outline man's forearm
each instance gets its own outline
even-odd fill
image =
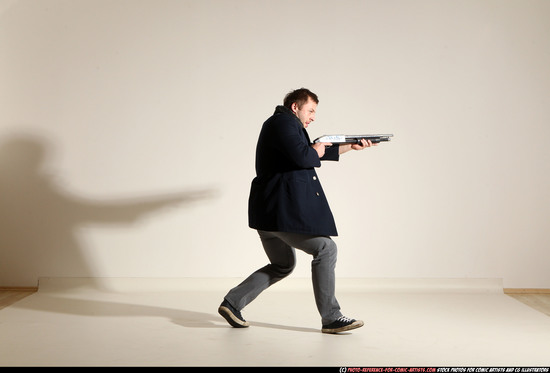
[[[351,144],[340,144],[339,147],[339,153],[340,155],[345,153],[353,149]]]

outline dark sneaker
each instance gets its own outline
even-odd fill
[[[363,321],[359,320],[352,319],[342,316],[335,321],[329,324],[322,326],[322,333],[329,333],[333,334],[342,332],[358,328],[364,325]]]
[[[228,301],[224,299],[224,300],[218,309],[218,313],[232,326],[236,328],[245,328],[249,326],[249,323],[242,317],[241,313],[232,306]]]

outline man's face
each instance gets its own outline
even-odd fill
[[[293,103],[291,108],[293,112],[299,119],[303,125],[304,128],[307,128],[309,124],[315,120],[315,117],[317,105],[310,97],[308,101],[299,108],[296,103]]]

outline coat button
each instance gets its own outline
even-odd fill
[[[317,177],[315,176],[313,176],[313,180],[317,180]]]
[[[320,195],[317,191],[316,195],[319,196]]]

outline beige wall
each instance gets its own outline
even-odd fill
[[[247,227],[247,192],[254,173],[254,148],[260,126],[290,89],[306,86],[321,97],[316,122],[308,128],[311,137],[334,133],[394,132],[394,141],[359,153],[346,154],[338,164],[324,164],[319,173],[340,228],[338,277],[389,278],[502,278],[505,287],[550,287],[547,265],[550,261],[550,156],[550,2],[545,0],[400,1],[86,0],[2,0],[0,12],[0,285],[33,286],[39,276],[116,277],[242,277],[266,262],[255,232]],[[295,277],[309,277],[309,258],[300,252]]]

